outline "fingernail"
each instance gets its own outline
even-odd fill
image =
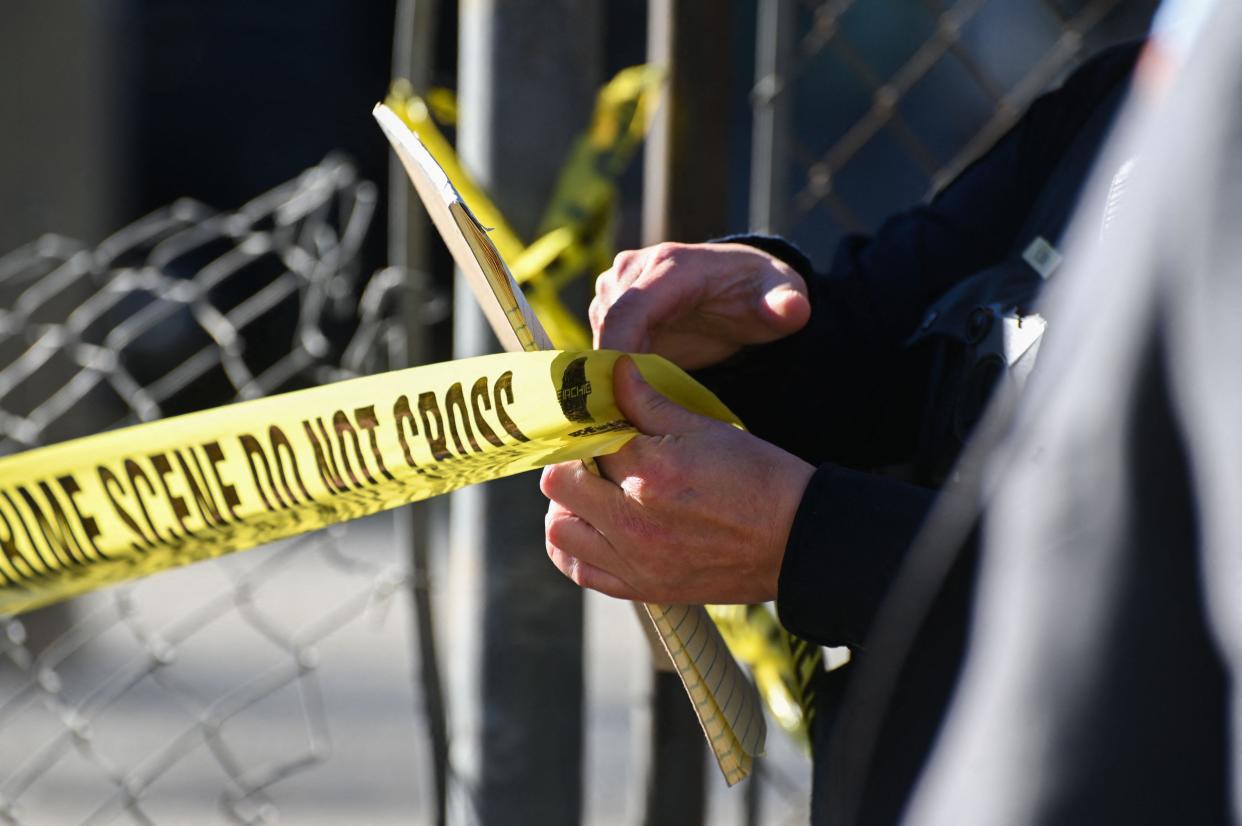
[[[792,288],[783,285],[775,288],[767,292],[765,296],[765,301],[769,307],[776,312],[780,312],[785,304],[789,301],[796,292]]]

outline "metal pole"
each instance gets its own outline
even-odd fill
[[[758,826],[761,822],[765,764],[761,760],[755,762],[753,772],[743,791],[744,795],[742,818],[743,826]]]
[[[644,244],[663,240],[702,241],[727,231],[728,177],[728,93],[731,64],[729,52],[729,6],[712,0],[649,0],[648,60],[666,67],[670,73],[665,101],[654,119],[645,154],[643,228]]]
[[[653,123],[645,152],[643,238],[646,245],[664,240],[703,241],[727,231],[727,162],[729,47],[728,5],[706,0],[651,0],[649,7],[648,61],[668,67],[670,78],[665,100]],[[653,679],[651,756],[644,823],[648,826],[690,826],[704,822],[706,751],[702,731],[690,706],[686,692],[674,672],[656,671]]]
[[[754,232],[779,233],[787,229],[789,192],[789,166],[792,101],[791,87],[796,43],[796,0],[760,0],[757,11],[755,83],[750,97],[753,116],[749,214],[749,224]],[[761,822],[763,790],[766,782],[763,762],[758,762],[744,792],[743,819],[744,826],[756,826]]]
[[[454,823],[559,825],[579,823],[582,806],[583,697],[583,604],[581,592],[548,563],[542,541],[545,504],[532,473],[465,489],[452,495],[450,563],[458,568],[457,583],[464,583],[457,630],[465,662],[456,684],[452,759],[455,782],[449,816]],[[602,17],[600,0],[471,0],[460,5],[458,150],[466,169],[486,188],[517,232],[530,240],[575,135],[588,123],[601,72]],[[496,350],[496,344],[468,290],[459,280],[454,301],[454,353],[458,358]]]
[[[750,197],[750,226],[756,231],[773,233],[785,230],[788,201],[789,129],[792,97],[788,92],[795,45],[795,0],[760,0],[757,20],[755,84],[752,91],[753,127]]]
[[[429,502],[400,508],[395,515],[395,532],[409,542],[412,602],[415,624],[415,680],[421,689],[422,711],[426,722],[431,754],[435,801],[435,826],[445,826],[447,811],[448,753],[448,723],[434,627],[434,607],[431,589],[431,539]],[[388,263],[405,273],[406,287],[401,294],[406,365],[424,364],[428,348],[425,310],[428,297],[428,222],[422,208],[411,209],[412,192],[400,162],[393,156],[389,163],[388,212]],[[408,79],[416,91],[425,91],[432,75],[438,0],[397,0],[394,23],[392,77]]]

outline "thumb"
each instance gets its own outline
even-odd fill
[[[614,368],[614,395],[619,411],[645,435],[664,435],[698,431],[712,425],[712,420],[687,410],[652,387],[642,376],[635,362],[627,355],[618,360]]]
[[[786,274],[777,270],[770,270],[764,279],[759,310],[768,327],[779,336],[788,335],[802,328],[809,320],[811,309],[804,280],[795,273]]]

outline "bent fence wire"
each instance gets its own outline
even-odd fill
[[[272,823],[402,822],[435,812],[435,792],[412,634],[412,560],[382,515],[106,591],[19,618],[0,619],[0,823]],[[397,309],[403,278],[384,270],[362,285],[357,254],[375,208],[376,191],[343,162],[331,159],[227,215],[185,199],[140,220],[92,249],[49,235],[0,259],[0,453],[8,453],[105,429],[385,369],[398,359],[406,338]]]

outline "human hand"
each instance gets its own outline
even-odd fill
[[[694,414],[664,397],[642,379],[632,360],[623,357],[614,369],[614,394],[622,414],[642,432],[615,454],[598,459],[603,477],[592,474],[581,461],[545,467],[540,488],[551,501],[545,521],[546,549],[554,565],[577,584],[622,599],[680,604],[755,603],[775,599],[781,563],[793,519],[814,468],[796,457],[728,424]]]
[[[599,276],[589,314],[596,347],[631,352],[654,352],[689,370],[721,362],[745,345],[773,341],[802,329],[811,315],[805,280],[781,259],[745,244],[686,244],[664,243],[639,250],[622,252],[616,257],[612,268]]]

